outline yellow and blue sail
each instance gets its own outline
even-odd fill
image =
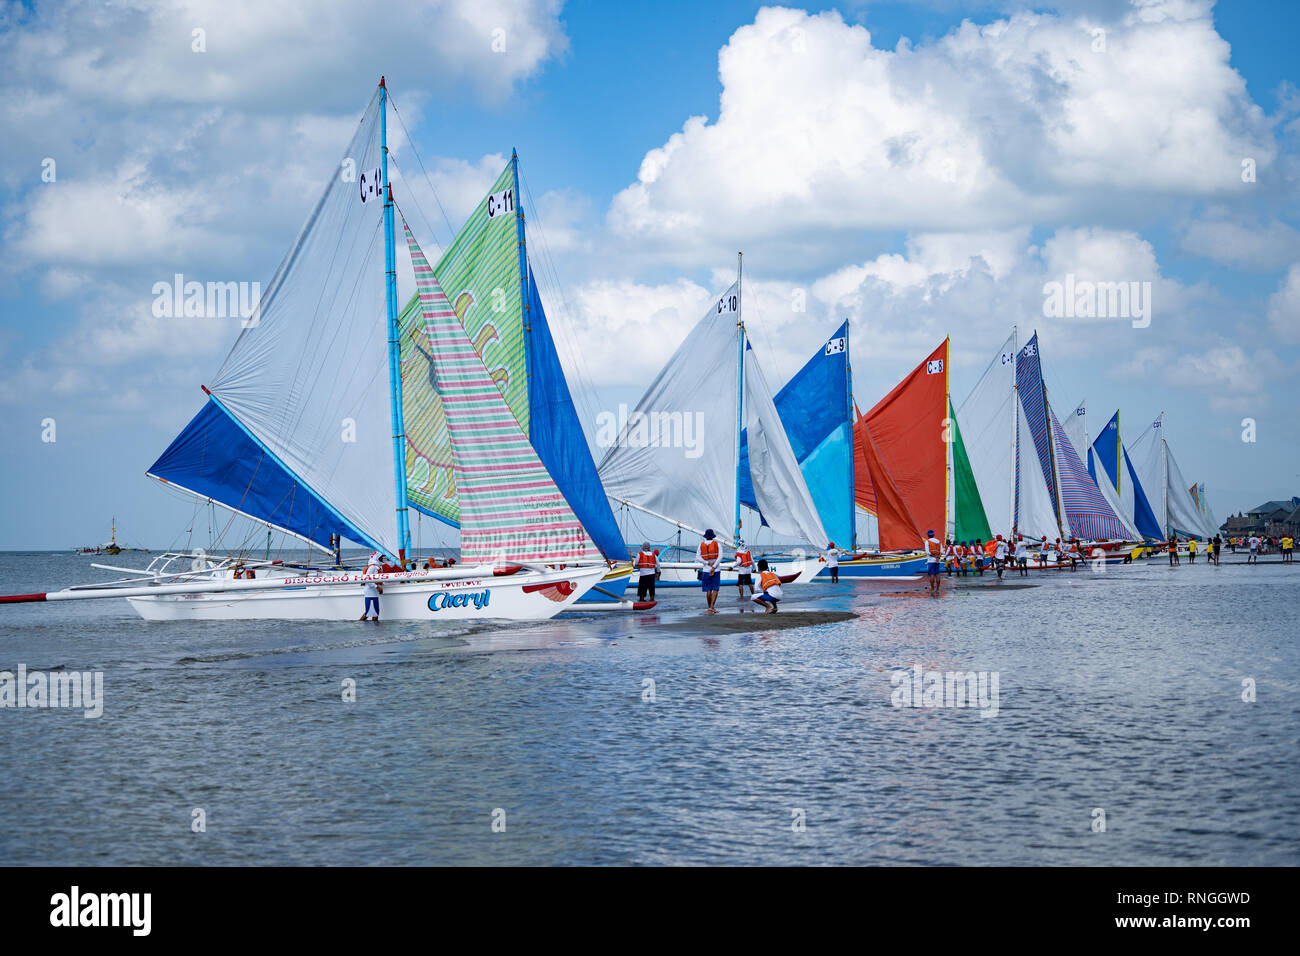
[[[1163,539],[1163,534],[1150,503],[1131,463],[1120,434],[1119,415],[1117,410],[1090,448],[1089,469],[1095,476],[1095,462],[1099,462],[1122,498],[1133,501],[1133,524],[1143,536],[1154,539]]]

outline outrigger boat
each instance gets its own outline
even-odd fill
[[[737,280],[714,303],[681,344],[646,391],[596,469],[611,504],[621,511],[632,509],[665,522],[678,531],[700,536],[715,527],[718,541],[733,549],[742,532],[742,503],[757,510],[760,523],[787,540],[806,541],[819,549],[828,538],[754,351],[748,341],[742,316],[742,258],[738,256]],[[771,558],[772,570],[785,580],[806,580],[818,571],[817,562],[786,554]],[[690,586],[696,583],[697,561],[661,562],[660,586]],[[689,416],[701,416],[699,431],[712,439],[693,449],[682,440]]]
[[[206,404],[147,473],[170,486],[331,553],[345,537],[405,563],[410,543],[401,338],[397,304],[396,218],[387,141],[388,89],[382,79],[340,164],[210,387]],[[177,554],[117,581],[1,598],[2,602],[127,598],[144,619],[356,619],[366,581],[383,583],[382,616],[399,620],[462,618],[546,619],[565,609],[614,570],[575,513],[508,403],[503,382],[488,369],[403,217],[423,335],[427,392],[440,401],[460,514],[461,564],[454,568],[368,574],[341,570],[253,566],[197,554],[176,570]],[[513,194],[488,197],[488,214],[523,218]]]

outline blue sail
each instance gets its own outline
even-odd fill
[[[1048,425],[1048,412],[1045,391],[1042,378],[1038,340],[1036,332],[1020,351],[1016,365],[1016,385],[1046,484],[1049,491],[1054,512],[1060,513]]]
[[[365,535],[295,476],[214,398],[210,399],[148,470],[150,476],[221,504],[258,520],[267,522],[327,548],[332,534],[382,550],[382,545]]]
[[[527,294],[528,298],[527,353],[531,444],[577,517],[602,553],[610,560],[627,560],[628,552],[600,480],[555,348],[533,273],[529,266]]]
[[[1118,490],[1123,487],[1119,471],[1120,459],[1119,412],[1117,411],[1091,446],[1090,466],[1094,457],[1099,460],[1112,485]]]
[[[1089,459],[1090,469],[1094,459],[1100,462],[1106,474],[1123,499],[1130,499],[1134,502],[1133,515],[1133,524],[1142,536],[1158,539],[1163,537],[1159,524],[1133,468],[1122,442],[1119,427],[1119,412],[1117,411],[1103,429],[1091,446]]]
[[[774,402],[805,481],[826,531],[839,547],[850,548],[854,540],[853,469],[852,423],[849,412],[848,322],[845,322],[775,396]],[[749,470],[747,434],[742,432],[740,482],[741,502],[751,508],[757,508]]]
[[[1134,499],[1134,523],[1140,533],[1146,537],[1163,541],[1164,535],[1160,524],[1157,520],[1131,463],[1126,449],[1120,447]]]

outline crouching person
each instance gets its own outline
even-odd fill
[[[765,608],[765,613],[776,613],[778,609],[778,604],[782,597],[782,592],[779,575],[770,570],[766,559],[760,559],[757,565],[761,591],[753,596],[752,600]]]

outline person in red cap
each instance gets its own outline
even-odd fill
[[[1008,546],[1002,535],[998,534],[995,541],[994,560],[997,576],[1000,582],[1006,566],[1008,554]]]

